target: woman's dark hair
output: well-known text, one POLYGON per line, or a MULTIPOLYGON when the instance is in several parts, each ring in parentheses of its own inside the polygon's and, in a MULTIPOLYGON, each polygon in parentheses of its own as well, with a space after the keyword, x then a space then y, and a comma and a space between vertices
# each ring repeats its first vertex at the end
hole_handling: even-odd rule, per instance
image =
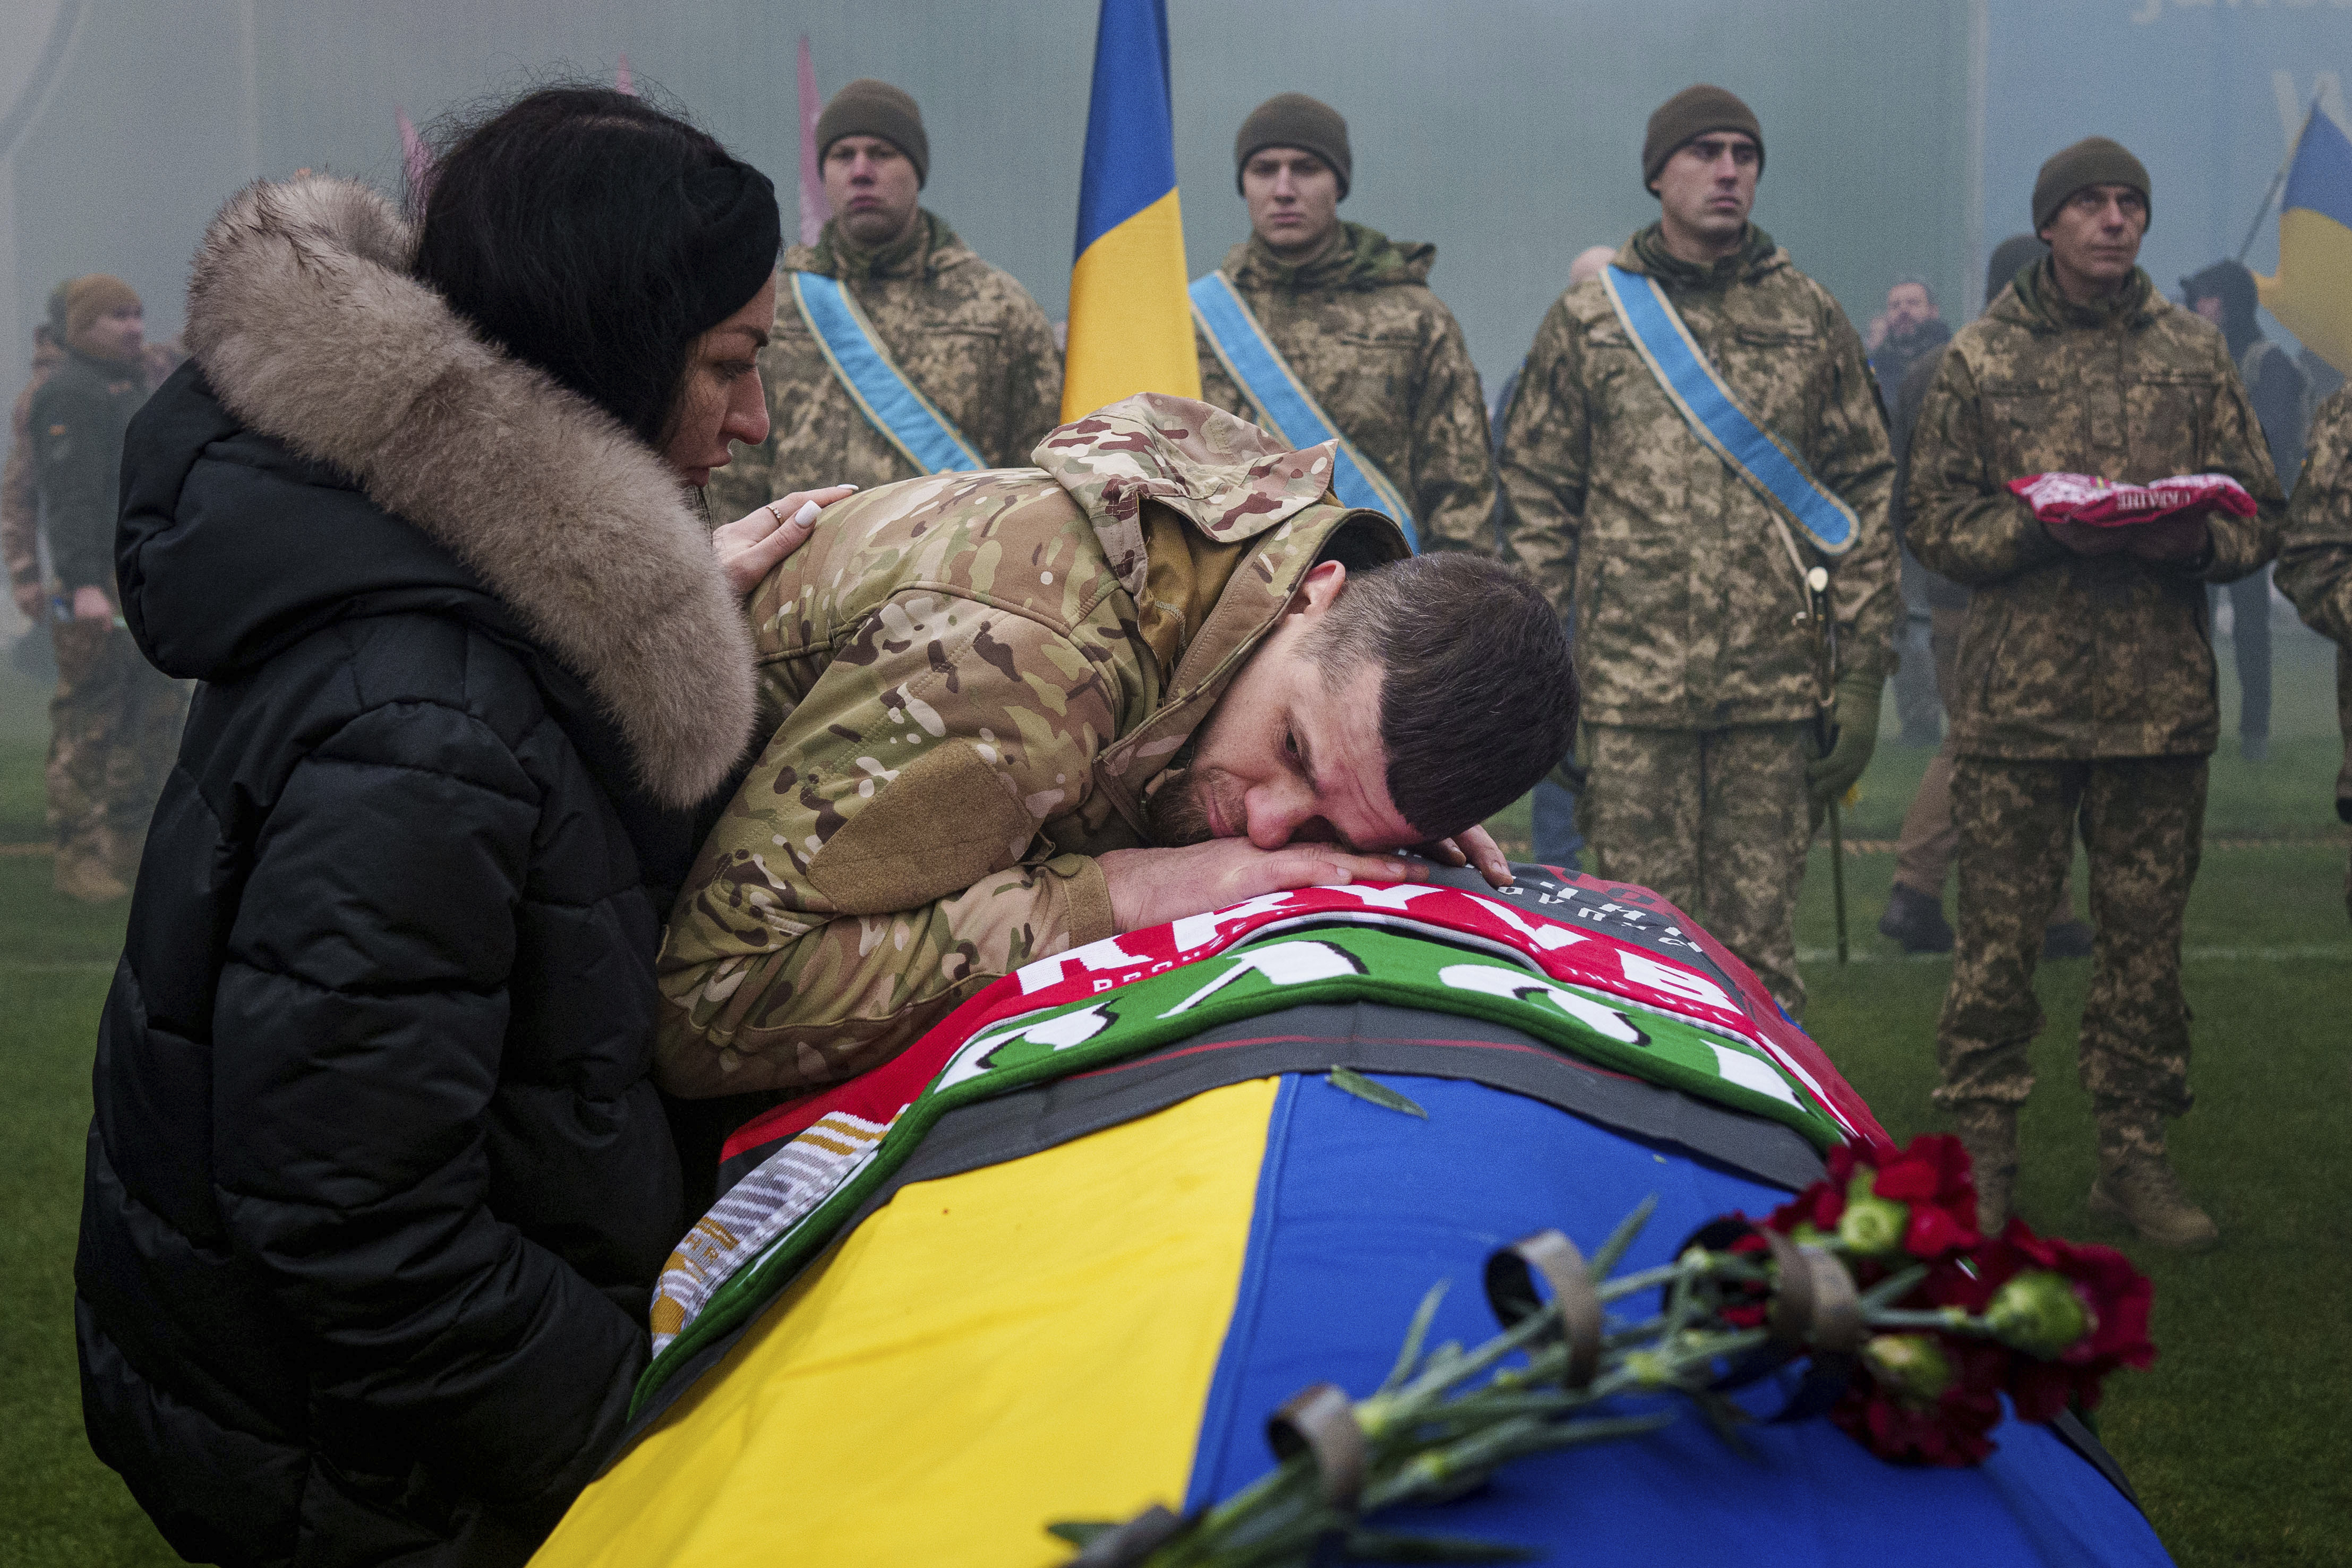
POLYGON ((457 134, 411 202, 423 207, 415 272, 488 338, 600 405, 649 444, 659 444, 674 417, 688 356, 697 337, 743 307, 775 267, 782 225, 772 183, 700 130, 640 99, 608 89, 571 85, 537 89, 457 134))

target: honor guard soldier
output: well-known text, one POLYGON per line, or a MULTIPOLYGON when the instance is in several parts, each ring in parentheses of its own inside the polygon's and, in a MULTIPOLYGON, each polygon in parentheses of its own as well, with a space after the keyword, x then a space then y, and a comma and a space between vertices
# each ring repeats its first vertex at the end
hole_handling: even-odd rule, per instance
POLYGON ((1296 92, 1277 95, 1251 112, 1235 139, 1236 183, 1248 206, 1252 235, 1192 287, 1203 401, 1250 419, 1297 449, 1339 439, 1335 491, 1346 504, 1381 510, 1399 521, 1417 548, 1488 549, 1495 487, 1488 424, 1481 386, 1457 321, 1426 286, 1437 248, 1428 243, 1399 243, 1336 214, 1352 185, 1352 158, 1345 120, 1327 104, 1296 92))
POLYGON ((919 204, 930 157, 919 105, 899 88, 865 78, 845 85, 824 108, 816 129, 824 191, 832 214, 816 244, 785 250, 772 338, 756 356, 771 413, 771 434, 713 475, 709 498, 714 517, 735 517, 811 485, 849 483, 867 487, 938 472, 1024 466, 1035 444, 1060 422, 1061 362, 1047 317, 1017 281, 969 250, 945 221, 919 204))
POLYGON ((2217 1239, 2215 1224, 2183 1191, 2167 1158, 2165 1123, 2190 1109, 2189 1013, 2179 981, 2183 916, 2199 861, 2209 764, 2220 720, 2206 588, 2253 573, 2273 556, 2283 507, 2270 455, 2220 329, 2158 295, 2136 260, 2153 207, 2147 169, 2119 143, 2094 136, 2046 162, 2032 190, 2032 221, 2052 255, 2018 277, 1948 348, 1921 410, 1909 453, 1909 540, 1923 563, 1972 591, 1958 656, 1952 793, 1959 888, 1958 943, 1937 1040, 1942 1078, 1934 1098, 1955 1115, 1973 1158, 1982 1224, 2004 1224, 2018 1164, 2017 1112, 2034 1082, 2028 1050, 2044 1021, 2032 985, 2043 930, 2079 826, 2088 854, 2095 952, 2079 1039, 2079 1071, 2097 1119, 2098 1171, 2088 1202, 2161 1245, 2197 1249, 2217 1239), (2214 472, 2237 479, 2258 503, 2252 517, 2193 511, 2122 528, 2041 521, 2009 482, 2044 472, 2083 473, 2120 484, 2214 472))
POLYGON ((1545 317, 1505 420, 1500 474, 1508 497, 1508 546, 1565 611, 1572 602, 1584 715, 1580 824, 1600 875, 1656 890, 1699 921, 1752 968, 1792 1016, 1803 1006, 1792 922, 1815 810, 1849 789, 1870 758, 1900 601, 1887 513, 1893 465, 1874 383, 1859 338, 1832 298, 1748 217, 1765 158, 1759 123, 1744 101, 1704 84, 1679 92, 1651 117, 1642 157, 1644 185, 1661 200, 1661 221, 1634 235, 1599 277, 1570 288, 1545 317))

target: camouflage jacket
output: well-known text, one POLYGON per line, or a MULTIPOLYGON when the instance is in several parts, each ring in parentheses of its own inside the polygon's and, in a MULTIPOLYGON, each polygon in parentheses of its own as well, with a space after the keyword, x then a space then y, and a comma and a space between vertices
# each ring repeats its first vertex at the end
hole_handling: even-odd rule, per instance
POLYGON ((12 407, 10 444, 4 468, 0 468, 0 553, 12 588, 43 585, 38 546, 38 492, 30 433, 30 413, 33 398, 54 371, 56 350, 43 350, 46 359, 37 357, 32 376, 12 407))
POLYGON ((707 840, 674 909, 658 961, 657 1069, 667 1090, 691 1095, 814 1087, 865 1070, 898 1052, 982 986, 1034 958, 1115 934, 1100 852, 1146 843, 1144 804, 1314 561, 1340 548, 1363 565, 1406 553, 1393 522, 1328 501, 1329 446, 1289 453, 1255 428, 1191 402, 1148 393, 1055 431, 1037 450, 1038 469, 937 476, 866 492, 829 509, 811 542, 771 574, 751 600, 767 737, 748 777, 707 840))
POLYGON ((36 474, 53 570, 68 595, 82 586, 99 586, 111 595, 115 592, 114 549, 120 475, 127 424, 150 394, 143 366, 106 362, 69 350, 52 375, 35 392, 28 414, 36 457, 36 474))
POLYGON ((2280 546, 2276 582, 2308 624, 2337 643, 2337 701, 2347 752, 2336 787, 2337 812, 2346 821, 2352 821, 2352 385, 2337 390, 2318 407, 2309 426, 2303 465, 2280 546))
MULTIPOLYGON (((1508 501, 1506 544, 1565 611, 1572 600, 1586 721, 1645 727, 1699 728, 1810 719, 1819 698, 1818 658, 1802 581, 1769 504, 1697 437, 1662 391, 1596 278, 1568 290, 1545 317, 1505 420, 1500 466, 1508 501)), ((1882 673, 1892 664, 1892 632, 1900 614, 1896 554, 1887 518, 1894 465, 1875 385, 1859 339, 1832 297, 1754 225, 1744 250, 1705 269, 1672 257, 1652 226, 1622 247, 1614 265, 1658 278, 1704 354, 1748 406, 1859 518, 1857 539, 1841 557, 1821 557, 1800 529, 1789 528, 1806 567, 1827 567, 1843 670, 1882 673)))
MULTIPOLYGON (((1047 318, 1017 281, 968 250, 942 220, 925 211, 912 236, 869 255, 845 245, 830 222, 816 246, 789 247, 781 262, 783 273, 806 272, 838 278, 850 289, 898 365, 992 465, 1013 467, 1025 463, 1033 447, 1060 421, 1061 361, 1047 318)), ((786 287, 780 290, 771 344, 757 356, 772 421, 770 436, 757 446, 738 446, 731 463, 712 474, 709 507, 719 521, 731 520, 790 491, 843 481, 870 488, 917 476, 919 471, 865 417, 841 386, 786 287)))
POLYGON ((1954 738, 1958 754, 2025 760, 2209 754, 2217 744, 2219 710, 2204 582, 2228 582, 2256 570, 2274 553, 2283 503, 2265 444, 2218 328, 2163 299, 2141 272, 2104 308, 2072 306, 2058 294, 2047 261, 2012 284, 1947 349, 1918 417, 1909 453, 1908 543, 1924 564, 1973 591, 1955 669, 1954 738), (2210 560, 2183 567, 2147 563, 2125 554, 2081 557, 2062 547, 2006 487, 2011 479, 2048 471, 2083 472, 2125 484, 2200 471, 2228 474, 2244 485, 2260 505, 2253 518, 2211 517, 2210 560))
MULTIPOLYGON (((1480 383, 1459 325, 1425 284, 1437 251, 1432 244, 1398 245, 1362 225, 1346 224, 1324 255, 1297 267, 1283 262, 1256 236, 1230 249, 1222 268, 1295 373, 1337 426, 1407 499, 1423 546, 1485 549, 1495 493, 1487 421, 1480 383)), ((1230 374, 1196 326, 1203 401, 1257 423, 1265 416, 1230 374)))

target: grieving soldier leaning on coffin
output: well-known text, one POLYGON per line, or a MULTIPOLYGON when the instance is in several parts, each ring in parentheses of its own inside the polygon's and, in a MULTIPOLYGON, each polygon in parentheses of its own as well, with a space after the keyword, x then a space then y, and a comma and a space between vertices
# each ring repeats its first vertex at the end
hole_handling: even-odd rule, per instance
POLYGON ((1565 751, 1577 709, 1573 673, 1555 612, 1534 586, 1493 559, 1464 553, 1412 557, 1394 521, 1332 498, 1330 445, 1293 452, 1244 422, 1192 401, 1144 393, 1056 430, 1034 453, 1041 468, 935 476, 867 492, 828 509, 811 543, 764 581, 750 605, 762 682, 764 749, 703 847, 673 914, 658 963, 662 1081, 684 1095, 807 1090, 884 1061, 991 981, 1035 958, 1282 888, 1425 877, 1423 863, 1387 852, 1415 846, 1507 883, 1508 867, 1477 822, 1524 793, 1565 751))
POLYGON ((2246 577, 2274 554, 2283 506, 2268 450, 2220 329, 2161 297, 2135 261, 2153 209, 2149 177, 2139 161, 2116 142, 2094 136, 2046 162, 2032 191, 2032 218, 2052 256, 2019 276, 1946 350, 1919 415, 1909 453, 1909 539, 1924 565, 1972 590, 1955 683, 1952 801, 1958 838, 1959 931, 1937 1042, 1943 1080, 1934 1098, 1954 1114, 1972 1155, 1984 1227, 2003 1224, 2018 1162, 2017 1112, 2034 1082, 2028 1051, 2043 1021, 2032 979, 2077 825, 2088 851, 2095 965, 2079 1040, 2080 1074, 2097 1119, 2098 1171, 2089 1204, 2164 1246, 2203 1248, 2218 1239, 2214 1223, 2183 1191, 2166 1156, 2165 1122, 2190 1109, 2189 1013, 2179 981, 2183 915, 2200 859, 2208 768, 2220 717, 2205 586, 2246 577), (2120 484, 2214 472, 2238 480, 2259 505, 2252 517, 2195 510, 2125 528, 2041 521, 2009 482, 2042 472, 2083 473, 2120 484))

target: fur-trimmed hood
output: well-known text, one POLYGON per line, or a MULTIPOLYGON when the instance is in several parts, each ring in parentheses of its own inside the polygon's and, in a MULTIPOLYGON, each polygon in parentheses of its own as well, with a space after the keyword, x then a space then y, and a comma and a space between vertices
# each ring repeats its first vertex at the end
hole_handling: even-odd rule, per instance
POLYGON ((441 297, 408 274, 414 235, 383 197, 356 182, 310 177, 286 183, 255 183, 233 197, 210 226, 195 258, 185 338, 214 398, 243 425, 354 480, 368 498, 453 555, 534 640, 583 681, 627 744, 638 779, 653 798, 676 807, 696 803, 722 783, 743 747, 755 711, 750 633, 686 491, 662 461, 601 409, 479 339, 441 297))

